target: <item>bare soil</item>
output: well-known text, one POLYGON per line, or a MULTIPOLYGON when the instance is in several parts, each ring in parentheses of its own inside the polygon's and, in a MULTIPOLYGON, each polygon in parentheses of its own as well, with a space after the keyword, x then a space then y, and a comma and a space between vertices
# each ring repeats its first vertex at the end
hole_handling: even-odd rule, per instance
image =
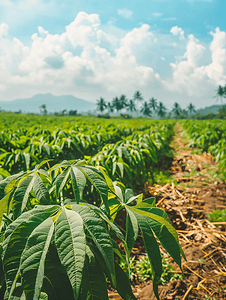
MULTIPOLYGON (((170 170, 178 184, 167 184, 163 186, 159 185, 150 186, 146 185, 146 196, 155 196, 157 201, 157 206, 165 210, 170 218, 172 224, 177 231, 181 245, 187 259, 182 261, 182 268, 185 276, 183 280, 174 281, 164 286, 159 286, 159 295, 161 300, 166 299, 210 299, 226 299, 226 222, 219 225, 208 222, 207 214, 217 209, 224 210, 226 201, 226 184, 218 179, 216 175, 217 166, 214 160, 214 157, 207 153, 195 154, 197 149, 188 147, 188 143, 181 135, 182 130, 177 124, 176 131, 176 135, 173 144, 176 154, 170 170)), ((152 300, 156 299, 153 292, 152 286, 152 282, 150 281, 136 285, 133 289, 135 296, 140 300, 152 300)), ((138 256, 144 254, 144 247, 139 241, 132 253, 138 256)), ((109 298, 116 300, 122 299, 115 291, 109 291, 109 298)), ((180 273, 178 266, 172 261, 176 272, 180 273)))

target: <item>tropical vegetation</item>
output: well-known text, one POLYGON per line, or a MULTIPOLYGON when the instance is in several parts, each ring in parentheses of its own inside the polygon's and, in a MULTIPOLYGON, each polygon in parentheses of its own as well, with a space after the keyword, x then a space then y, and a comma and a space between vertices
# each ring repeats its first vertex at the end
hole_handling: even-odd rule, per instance
POLYGON ((184 129, 185 129, 186 133, 190 140, 190 147, 197 147, 205 151, 210 153, 214 156, 217 163, 219 163, 219 170, 226 178, 226 151, 225 147, 226 141, 226 124, 225 120, 213 120, 209 121, 199 120, 184 120, 180 122, 184 129))
MULTIPOLYGON (((64 297, 68 299, 108 299, 108 284, 118 291, 123 299, 136 299, 132 291, 129 277, 131 252, 140 233, 151 265, 154 292, 158 299, 158 285, 161 280, 164 261, 160 253, 158 241, 181 268, 181 258, 184 254, 179 244, 177 234, 165 212, 155 206, 155 198, 145 198, 141 192, 147 180, 154 180, 154 169, 172 159, 172 150, 169 144, 173 136, 174 121, 168 121, 144 119, 132 119, 127 121, 116 119, 105 120, 96 118, 41 116, 25 116, 2 113, 0 121, 2 130, 0 134, 0 269, 0 295, 4 300, 41 299, 59 300, 64 297), (122 229, 119 216, 123 216, 125 222, 122 229), (118 246, 119 240, 124 248, 118 246), (124 267, 119 266, 124 262, 124 267)), ((104 102, 100 99, 101 107, 104 102)))
MULTIPOLYGON (((49 116, 45 103, 40 108, 40 115, 26 115, 0 112, 0 299, 9 300, 41 299, 58 300, 64 297, 69 300, 108 299, 108 286, 115 288, 123 299, 137 299, 133 293, 130 280, 136 279, 140 281, 152 279, 154 293, 158 300, 158 284, 181 278, 180 274, 175 274, 160 250, 159 243, 181 268, 181 258, 185 256, 180 246, 176 230, 172 226, 166 212, 156 207, 154 197, 144 197, 146 183, 156 183, 156 173, 170 165, 174 154, 169 143, 173 140, 175 120, 161 120, 170 117, 177 119, 188 118, 179 121, 192 146, 213 154, 219 165, 219 171, 226 177, 226 160, 225 141, 226 124, 224 120, 201 121, 187 119, 196 116, 195 108, 191 102, 184 111, 176 101, 171 111, 167 112, 165 105, 153 97, 146 101, 140 91, 136 91, 130 100, 123 94, 107 103, 101 96, 97 101, 97 108, 101 117, 106 110, 109 115, 115 111, 122 112, 124 117, 128 111, 132 116, 138 110, 145 118, 123 120, 116 117, 107 119, 77 116, 77 111, 72 110, 69 117, 64 109, 59 116, 49 116), (147 254, 135 262, 131 252, 141 236, 147 254), (159 120, 149 119, 158 116, 159 120)), ((225 211, 216 211, 209 215, 210 221, 225 222, 225 211)), ((226 88, 219 86, 217 92, 218 96, 224 98, 226 88)), ((220 115, 226 115, 224 107, 220 115)))
MULTIPOLYGON (((142 116, 147 117, 158 118, 162 118, 166 117, 169 118, 173 117, 177 119, 190 117, 194 115, 196 111, 194 106, 191 102, 187 109, 182 110, 180 106, 176 101, 174 104, 172 110, 167 113, 167 109, 165 105, 160 101, 158 102, 156 98, 153 97, 148 100, 150 101, 145 101, 140 91, 136 91, 133 96, 130 100, 123 94, 119 97, 117 96, 112 99, 112 102, 107 102, 104 98, 100 97, 96 104, 96 110, 101 112, 102 116, 104 111, 107 111, 109 115, 114 112, 119 113, 125 111, 129 112, 131 117, 133 116, 133 112, 137 112, 137 115, 141 114, 142 116)), ((124 115, 121 113, 122 117, 124 115)))

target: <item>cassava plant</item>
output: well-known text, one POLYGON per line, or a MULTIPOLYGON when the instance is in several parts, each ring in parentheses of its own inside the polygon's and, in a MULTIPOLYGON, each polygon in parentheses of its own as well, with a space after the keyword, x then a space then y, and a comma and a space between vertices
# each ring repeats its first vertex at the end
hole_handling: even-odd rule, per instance
POLYGON ((37 166, 31 171, 22 172, 8 177, 0 182, 0 258, 0 294, 4 300, 36 300, 40 299, 59 300, 77 300, 96 299, 103 300, 108 299, 107 280, 111 283, 112 287, 117 290, 123 299, 136 299, 132 292, 128 275, 130 254, 140 230, 152 268, 154 292, 158 299, 158 285, 162 272, 162 261, 156 237, 181 268, 181 258, 184 254, 179 244, 177 234, 164 211, 155 207, 155 198, 144 199, 142 194, 135 196, 132 189, 128 189, 120 182, 112 182, 101 167, 96 168, 80 160, 75 161, 65 161, 48 169, 44 170, 45 161, 37 166), (126 214, 126 235, 124 236, 115 221, 119 210, 124 210, 126 214), (128 269, 126 274, 119 265, 117 257, 124 261, 128 269), (119 238, 124 246, 124 251, 120 250, 116 242, 119 238))

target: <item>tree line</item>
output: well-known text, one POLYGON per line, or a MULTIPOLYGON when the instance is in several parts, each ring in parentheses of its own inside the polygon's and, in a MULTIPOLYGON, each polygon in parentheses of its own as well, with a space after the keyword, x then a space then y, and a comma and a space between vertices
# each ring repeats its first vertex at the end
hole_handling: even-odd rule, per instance
MULTIPOLYGON (((59 116, 63 116, 67 114, 67 115, 72 116, 77 116, 77 110, 72 110, 72 109, 67 112, 67 109, 65 109, 59 112, 55 112, 54 115, 59 116)), ((41 116, 42 115, 46 115, 48 114, 46 106, 46 104, 42 104, 44 105, 39 106, 41 116)))
POLYGON ((182 115, 189 116, 195 113, 195 106, 191 103, 188 105, 187 110, 181 108, 179 104, 175 102, 171 111, 167 112, 167 109, 164 104, 160 101, 158 102, 156 98, 153 97, 148 100, 150 101, 145 101, 140 91, 136 91, 134 94, 132 99, 128 99, 123 93, 120 97, 114 97, 111 102, 106 102, 104 98, 100 97, 101 98, 97 100, 96 105, 97 105, 96 110, 101 112, 102 115, 105 111, 109 114, 115 112, 119 113, 124 110, 131 114, 132 117, 134 112, 140 112, 143 116, 148 117, 157 117, 161 118, 166 117, 173 117, 178 118, 182 116, 182 115))

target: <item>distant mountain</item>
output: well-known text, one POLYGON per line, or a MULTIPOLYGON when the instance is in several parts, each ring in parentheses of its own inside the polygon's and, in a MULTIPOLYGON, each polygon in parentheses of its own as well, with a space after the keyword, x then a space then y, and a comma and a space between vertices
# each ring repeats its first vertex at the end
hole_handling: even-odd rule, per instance
POLYGON ((71 95, 55 96, 49 93, 45 94, 38 94, 30 98, 24 99, 19 99, 11 101, 0 101, 0 107, 2 110, 15 112, 20 110, 23 112, 40 113, 40 106, 44 104, 46 105, 47 112, 59 112, 65 109, 70 110, 77 110, 77 112, 85 112, 94 110, 96 108, 96 104, 82 99, 77 98, 71 95))
POLYGON ((221 108, 225 105, 211 105, 213 106, 202 108, 204 109, 199 109, 195 112, 200 113, 204 115, 207 115, 209 113, 217 114, 220 108, 221 108))

